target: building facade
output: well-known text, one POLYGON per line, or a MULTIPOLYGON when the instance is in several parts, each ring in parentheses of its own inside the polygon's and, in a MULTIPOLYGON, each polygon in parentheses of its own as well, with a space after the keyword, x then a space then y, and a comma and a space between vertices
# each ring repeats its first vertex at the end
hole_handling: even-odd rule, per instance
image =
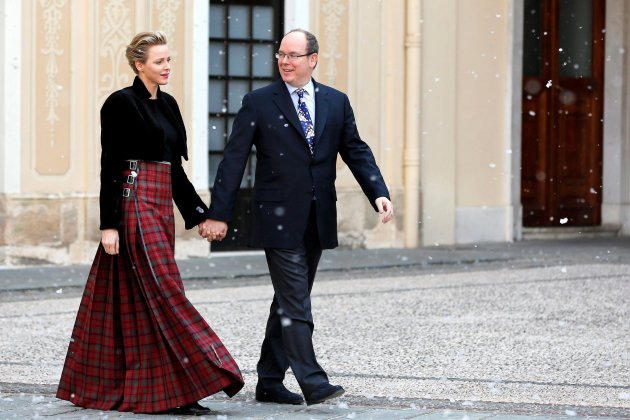
MULTIPOLYGON (((99 109, 110 92, 130 84, 134 76, 124 59, 124 47, 137 31, 161 29, 167 33, 175 69, 167 90, 177 98, 185 118, 191 158, 184 167, 199 193, 209 200, 213 173, 242 93, 276 78, 272 56, 282 32, 300 26, 317 34, 321 45, 315 79, 346 92, 352 102, 361 136, 371 146, 390 189, 396 209, 395 222, 383 226, 340 159, 337 180, 340 241, 342 246, 379 248, 507 242, 535 236, 626 235, 630 234, 630 71, 630 4, 623 0, 278 0, 274 1, 140 0, 0 0, 0 266, 35 261, 61 264, 90 261, 98 244, 99 138, 99 109)), ((208 245, 193 231, 186 231, 178 220, 177 257, 209 255, 208 245)), ((245 199, 256 159, 254 153, 242 186, 245 199)))

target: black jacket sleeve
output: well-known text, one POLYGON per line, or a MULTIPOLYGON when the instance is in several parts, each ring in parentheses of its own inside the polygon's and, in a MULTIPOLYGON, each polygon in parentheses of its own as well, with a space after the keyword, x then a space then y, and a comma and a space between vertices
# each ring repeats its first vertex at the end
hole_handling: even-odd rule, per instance
POLYGON ((101 151, 100 194, 99 198, 100 210, 100 230, 113 228, 118 229, 120 225, 120 207, 121 193, 120 182, 121 160, 120 153, 121 147, 120 143, 127 136, 125 124, 121 122, 118 116, 122 114, 132 112, 128 102, 119 94, 112 94, 105 102, 101 109, 101 151))
POLYGON ((225 147, 222 160, 218 168, 216 178, 212 189, 210 207, 208 214, 210 218, 227 222, 231 222, 237 196, 250 152, 254 143, 257 127, 256 109, 249 93, 243 97, 242 106, 234 121, 231 135, 225 147))
POLYGON ((206 219, 208 209, 206 205, 197 193, 194 187, 187 177, 185 172, 180 162, 173 162, 171 170, 172 182, 173 199, 185 222, 185 229, 191 229, 206 219))
POLYGON ((352 108, 347 97, 348 96, 344 96, 344 135, 340 145, 339 152, 344 162, 347 164, 375 211, 378 211, 375 200, 380 197, 390 198, 389 192, 379 168, 376 163, 374 156, 368 144, 360 138, 356 124, 352 108))
MULTIPOLYGON (((99 201, 100 205, 100 229, 119 228, 121 221, 122 180, 121 173, 126 159, 135 159, 153 161, 160 161, 164 159, 164 130, 152 116, 147 106, 148 94, 141 81, 136 80, 133 87, 125 88, 110 95, 101 108, 101 171, 100 176, 101 184, 99 201)), ((175 124, 180 136, 181 140, 172 163, 171 172, 173 199, 185 221, 186 229, 191 229, 206 218, 207 207, 197 193, 194 187, 187 177, 181 163, 181 157, 187 159, 186 133, 182 117, 176 102, 172 96, 161 92, 158 98, 164 102, 170 120, 175 124)))

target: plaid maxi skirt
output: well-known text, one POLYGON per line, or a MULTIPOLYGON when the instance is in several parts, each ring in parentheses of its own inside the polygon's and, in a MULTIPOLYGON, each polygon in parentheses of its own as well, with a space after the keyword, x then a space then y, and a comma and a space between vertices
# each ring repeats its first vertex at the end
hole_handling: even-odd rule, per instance
POLYGON ((174 257, 174 223, 170 167, 168 163, 130 161, 129 168, 123 172, 127 182, 123 185, 121 210, 123 221, 120 230, 120 255, 108 255, 100 244, 91 268, 76 319, 56 396, 84 408, 152 413, 192 403, 223 390, 230 398, 243 387, 243 379, 239 368, 219 338, 185 296, 182 282, 174 257))

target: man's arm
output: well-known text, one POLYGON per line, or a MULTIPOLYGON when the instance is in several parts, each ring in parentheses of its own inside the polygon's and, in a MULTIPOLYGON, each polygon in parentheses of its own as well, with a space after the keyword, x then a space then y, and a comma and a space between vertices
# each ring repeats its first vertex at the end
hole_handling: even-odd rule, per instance
POLYGON ((224 150, 223 159, 219 165, 212 190, 210 207, 207 214, 209 218, 229 223, 231 221, 237 193, 238 193, 244 172, 254 140, 257 128, 256 124, 257 118, 253 103, 248 94, 243 98, 242 105, 234 121, 231 134, 224 150))
POLYGON ((339 152, 343 160, 348 166, 373 208, 384 216, 384 223, 390 220, 393 213, 393 206, 391 205, 389 192, 373 154, 369 146, 360 137, 357 128, 353 112, 347 97, 344 94, 344 127, 339 152), (388 204, 384 204, 382 199, 386 199, 388 204), (383 206, 379 209, 379 203, 383 206))

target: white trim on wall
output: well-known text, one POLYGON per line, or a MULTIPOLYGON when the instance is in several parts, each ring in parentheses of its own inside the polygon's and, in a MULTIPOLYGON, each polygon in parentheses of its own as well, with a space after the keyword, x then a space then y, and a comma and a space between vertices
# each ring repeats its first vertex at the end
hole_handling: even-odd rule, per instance
POLYGON ((191 47, 189 55, 191 62, 191 73, 190 84, 185 87, 186 95, 190 95, 191 99, 190 126, 187 130, 189 147, 194 152, 189 154, 192 164, 191 181, 197 190, 208 190, 209 169, 208 164, 208 64, 209 48, 208 44, 209 34, 209 2, 195 1, 191 2, 192 10, 190 17, 192 21, 192 33, 186 35, 192 38, 190 43, 191 47))
POLYGON ((311 31, 310 24, 310 0, 286 0, 284 6, 284 25, 285 33, 292 29, 299 28, 311 31))
POLYGON ((21 90, 21 39, 22 1, 1 1, 0 6, 0 53, 4 59, 1 61, 0 70, 0 167, 0 193, 19 193, 21 184, 21 90))

